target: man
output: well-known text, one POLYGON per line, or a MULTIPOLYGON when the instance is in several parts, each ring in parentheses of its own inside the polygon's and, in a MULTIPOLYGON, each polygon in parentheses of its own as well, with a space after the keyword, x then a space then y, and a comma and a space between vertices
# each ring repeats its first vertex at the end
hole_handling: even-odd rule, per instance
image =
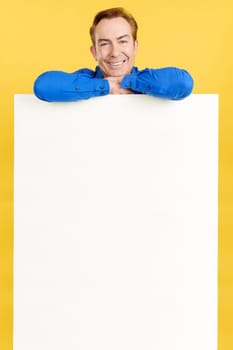
POLYGON ((99 12, 95 17, 90 32, 92 41, 91 52, 98 65, 94 71, 85 68, 72 73, 68 73, 60 71, 51 71, 41 74, 36 80, 34 86, 35 95, 39 98, 46 101, 76 101, 98 96, 110 94, 124 94, 139 93, 151 95, 156 97, 177 100, 185 98, 192 92, 193 86, 193 80, 189 73, 185 70, 172 67, 157 69, 145 69, 141 71, 134 67, 134 63, 138 48, 137 33, 137 24, 133 16, 122 8, 113 8, 99 12))

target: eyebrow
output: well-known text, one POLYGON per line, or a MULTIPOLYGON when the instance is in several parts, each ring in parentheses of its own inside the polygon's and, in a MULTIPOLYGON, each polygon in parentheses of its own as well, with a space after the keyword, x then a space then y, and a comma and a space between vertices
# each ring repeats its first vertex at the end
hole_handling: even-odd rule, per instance
MULTIPOLYGON (((105 42, 110 42, 111 40, 110 39, 100 38, 99 40, 98 38, 98 43, 105 42)), ((131 37, 127 34, 125 34, 117 38, 117 40, 120 40, 124 38, 128 38, 131 37)))
POLYGON ((117 40, 120 40, 127 37, 127 38, 131 37, 127 34, 126 34, 124 35, 123 35, 117 38, 117 40))

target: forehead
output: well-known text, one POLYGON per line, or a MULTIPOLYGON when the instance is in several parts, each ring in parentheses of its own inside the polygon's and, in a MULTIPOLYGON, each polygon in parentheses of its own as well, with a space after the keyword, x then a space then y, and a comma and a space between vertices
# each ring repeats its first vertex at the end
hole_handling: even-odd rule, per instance
POLYGON ((102 19, 97 25, 95 29, 95 38, 96 40, 104 38, 107 39, 116 38, 121 36, 126 35, 132 36, 132 33, 130 25, 124 18, 120 17, 115 17, 117 18, 106 19, 102 19))

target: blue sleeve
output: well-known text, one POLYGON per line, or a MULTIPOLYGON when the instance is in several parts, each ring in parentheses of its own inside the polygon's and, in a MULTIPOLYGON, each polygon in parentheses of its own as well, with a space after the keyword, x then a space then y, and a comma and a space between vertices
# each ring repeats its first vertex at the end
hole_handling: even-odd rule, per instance
POLYGON ((78 71, 73 73, 68 73, 61 71, 49 71, 42 74, 37 78, 34 84, 34 93, 39 99, 44 100, 50 102, 63 102, 76 101, 86 99, 97 96, 105 95, 109 94, 109 84, 107 80, 94 78, 94 72, 88 69, 82 69, 78 71))
POLYGON ((136 92, 150 95, 161 98, 165 98, 173 100, 179 100, 184 98, 191 94, 193 87, 193 80, 190 74, 186 70, 180 69, 173 67, 166 67, 168 68, 152 69, 146 69, 125 76, 122 82, 122 87, 130 89, 136 92))

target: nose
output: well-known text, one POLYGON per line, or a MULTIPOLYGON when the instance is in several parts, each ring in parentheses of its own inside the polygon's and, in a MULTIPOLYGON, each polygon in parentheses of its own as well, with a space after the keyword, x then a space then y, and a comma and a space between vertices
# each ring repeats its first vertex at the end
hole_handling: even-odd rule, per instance
POLYGON ((116 57, 120 54, 120 50, 119 45, 118 43, 112 43, 111 47, 111 51, 110 53, 111 57, 116 57))

